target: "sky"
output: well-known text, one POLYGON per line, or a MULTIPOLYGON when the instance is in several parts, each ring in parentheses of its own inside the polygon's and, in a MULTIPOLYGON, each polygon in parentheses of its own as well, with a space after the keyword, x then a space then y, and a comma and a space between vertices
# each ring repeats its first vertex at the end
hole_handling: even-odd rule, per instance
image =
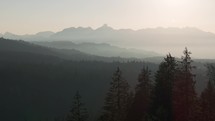
POLYGON ((17 34, 32 34, 36 33, 40 31, 59 31, 65 28, 72 27, 80 27, 78 26, 87 27, 97 28, 105 24, 107 24, 112 27, 116 29, 130 28, 135 30, 144 28, 167 27, 196 27, 205 31, 214 32, 215 34, 215 0, 0 0, 0 33, 11 32, 17 34))

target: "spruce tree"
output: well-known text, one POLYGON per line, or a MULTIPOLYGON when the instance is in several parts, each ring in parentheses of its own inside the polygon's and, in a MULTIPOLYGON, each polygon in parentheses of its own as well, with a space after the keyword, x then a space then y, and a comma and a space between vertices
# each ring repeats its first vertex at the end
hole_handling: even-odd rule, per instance
POLYGON ((177 70, 176 76, 174 81, 173 94, 173 105, 174 121, 197 121, 198 119, 198 111, 199 111, 197 95, 195 91, 195 85, 194 76, 192 73, 192 69, 195 68, 191 65, 193 61, 192 60, 190 56, 191 52, 188 51, 186 47, 184 51, 184 56, 182 56, 182 62, 181 60, 179 64, 180 64, 178 69, 177 70))
POLYGON ((74 97, 73 103, 70 111, 68 115, 66 120, 69 121, 87 121, 88 117, 87 109, 83 106, 85 105, 81 102, 81 97, 79 93, 80 92, 76 92, 75 96, 74 97))
POLYGON ((176 63, 175 58, 170 55, 172 54, 168 54, 166 58, 164 58, 164 60, 159 66, 159 68, 155 76, 155 87, 153 93, 153 101, 151 109, 151 112, 156 119, 160 121, 171 121, 173 120, 172 111, 172 91, 174 79, 175 74, 176 70, 176 63))
POLYGON ((151 74, 151 73, 148 68, 143 68, 140 74, 139 75, 138 79, 138 83, 135 90, 135 95, 134 100, 130 109, 127 117, 127 121, 147 121, 149 117, 149 109, 151 101, 151 95, 152 87, 152 82, 150 78, 151 74))
POLYGON ((126 117, 130 100, 129 93, 129 85, 126 80, 122 77, 122 73, 120 69, 119 70, 119 66, 116 71, 113 75, 112 80, 110 84, 109 92, 108 92, 105 100, 105 104, 103 108, 103 113, 100 118, 100 120, 105 121, 124 121, 126 117))

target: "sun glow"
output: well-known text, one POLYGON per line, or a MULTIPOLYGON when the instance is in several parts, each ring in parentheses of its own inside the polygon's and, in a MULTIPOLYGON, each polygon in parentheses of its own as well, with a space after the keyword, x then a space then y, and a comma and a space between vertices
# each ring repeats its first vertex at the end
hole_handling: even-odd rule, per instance
POLYGON ((188 5, 190 0, 164 0, 164 2, 167 6, 174 7, 182 7, 188 5))
POLYGON ((194 7, 192 3, 190 3, 194 0, 158 0, 154 0, 154 5, 156 5, 155 8, 153 8, 154 11, 155 9, 158 16, 158 19, 161 25, 168 26, 175 26, 184 27, 183 25, 187 26, 183 23, 185 23, 185 20, 193 19, 189 16, 194 12, 192 12, 195 6, 194 7))

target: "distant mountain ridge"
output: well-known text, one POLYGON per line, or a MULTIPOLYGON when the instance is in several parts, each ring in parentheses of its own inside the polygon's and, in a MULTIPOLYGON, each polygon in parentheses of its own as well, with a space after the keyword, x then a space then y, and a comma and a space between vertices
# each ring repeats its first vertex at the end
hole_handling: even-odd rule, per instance
MULTIPOLYGON (((212 52, 210 51, 215 51, 213 46, 215 45, 215 34, 210 32, 206 32, 196 28, 190 27, 178 28, 174 27, 164 28, 160 27, 156 28, 152 28, 136 30, 128 29, 114 29, 108 25, 104 25, 96 29, 93 29, 89 27, 82 27, 74 28, 76 27, 67 28, 61 31, 55 33, 53 32, 43 32, 39 34, 31 35, 17 35, 9 33, 6 33, 2 35, 4 38, 15 39, 19 39, 27 41, 71 41, 77 43, 105 43, 116 46, 124 48, 134 48, 153 51, 159 53, 165 54, 172 50, 175 50, 177 55, 180 55, 181 51, 186 47, 190 48, 194 53, 196 57, 207 58, 210 56, 204 54, 212 52)), ((215 58, 214 56, 209 58, 215 58)))
POLYGON ((202 31, 202 30, 192 27, 188 27, 180 28, 174 27, 162 28, 164 27, 151 28, 135 30, 129 29, 114 29, 106 24, 104 24, 104 25, 96 29, 92 29, 91 27, 76 27, 78 28, 73 27, 67 28, 55 33, 50 31, 39 32, 33 35, 18 35, 8 32, 1 34, 0 32, 0 36, 4 37, 4 38, 20 40, 33 41, 39 41, 45 39, 51 41, 58 40, 82 42, 97 42, 102 43, 107 42, 112 42, 116 41, 127 42, 129 38, 130 39, 132 39, 128 41, 150 41, 158 39, 157 37, 161 36, 166 38, 159 38, 164 40, 162 40, 157 41, 167 41, 164 39, 169 39, 166 37, 170 37, 170 38, 179 36, 183 38, 187 37, 187 39, 192 38, 192 39, 213 38, 214 40, 215 35, 214 33, 202 31), (153 36, 156 35, 158 36, 153 36))
POLYGON ((131 58, 131 57, 138 58, 145 58, 157 56, 161 56, 162 55, 154 52, 141 50, 135 49, 130 49, 122 48, 115 46, 110 45, 105 43, 91 43, 87 42, 83 43, 74 43, 70 41, 59 41, 47 42, 35 41, 32 43, 39 45, 47 47, 50 47, 60 49, 74 49, 79 51, 82 52, 89 54, 100 56, 109 57, 114 57, 131 58))

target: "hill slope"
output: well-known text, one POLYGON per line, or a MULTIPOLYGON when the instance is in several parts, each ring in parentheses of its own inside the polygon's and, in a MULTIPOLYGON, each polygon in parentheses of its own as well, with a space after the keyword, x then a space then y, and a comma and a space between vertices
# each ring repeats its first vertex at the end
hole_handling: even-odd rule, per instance
POLYGON ((7 58, 13 58, 17 57, 17 59, 21 59, 17 56, 23 57, 28 55, 29 56, 29 60, 33 55, 36 56, 44 56, 42 57, 48 56, 54 58, 59 58, 68 60, 85 61, 89 60, 96 61, 107 61, 111 62, 111 61, 136 60, 134 59, 126 59, 115 57, 117 58, 109 58, 87 54, 73 49, 58 49, 45 47, 33 44, 23 41, 19 40, 21 41, 12 40, 8 39, 0 38, 0 51, 2 54, 2 58, 0 59, 7 58))
POLYGON ((57 41, 49 42, 35 41, 32 43, 37 44, 43 46, 56 48, 61 49, 73 49, 86 53, 94 55, 102 56, 107 57, 115 57, 132 58, 130 57, 139 58, 145 58, 157 56, 161 56, 161 55, 154 52, 141 50, 135 49, 129 49, 121 48, 116 46, 112 46, 108 44, 102 43, 98 44, 94 43, 81 43, 77 44, 70 41, 57 41))

